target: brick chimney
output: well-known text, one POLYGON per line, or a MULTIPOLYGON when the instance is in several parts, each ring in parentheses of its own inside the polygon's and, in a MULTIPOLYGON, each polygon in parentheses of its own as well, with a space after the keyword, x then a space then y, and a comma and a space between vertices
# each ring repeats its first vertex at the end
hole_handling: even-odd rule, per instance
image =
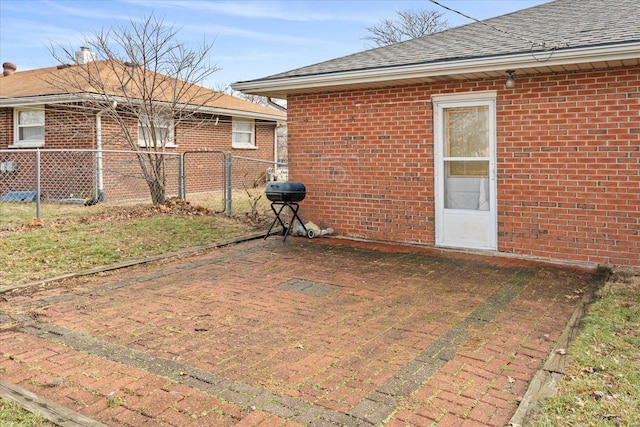
POLYGON ((17 69, 16 65, 12 63, 8 62, 6 62, 2 64, 3 70, 3 75, 6 76, 12 75, 17 69))

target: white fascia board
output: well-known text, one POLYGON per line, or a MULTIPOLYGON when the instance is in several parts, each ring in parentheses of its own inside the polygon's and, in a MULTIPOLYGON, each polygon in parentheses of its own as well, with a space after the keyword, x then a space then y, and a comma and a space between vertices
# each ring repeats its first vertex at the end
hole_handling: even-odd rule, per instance
POLYGON ((271 121, 280 121, 278 122, 286 121, 286 116, 284 117, 280 115, 272 115, 264 113, 253 112, 249 111, 226 109, 222 108, 210 107, 201 107, 197 110, 204 113, 235 117, 248 118, 271 121))
MULTIPOLYGON (((57 95, 39 96, 19 98, 0 98, 0 108, 14 108, 31 107, 48 104, 60 104, 100 99, 100 95, 81 94, 83 95, 73 94, 65 94, 63 95, 57 95)), ((264 113, 245 111, 203 106, 194 106, 193 108, 198 111, 207 114, 239 117, 278 122, 285 122, 287 118, 277 114, 272 115, 264 113)), ((122 97, 112 97, 112 99, 123 105, 132 100, 122 97)))
MULTIPOLYGON (((0 98, 0 107, 23 107, 49 104, 65 104, 77 102, 97 100, 102 100, 103 98, 99 95, 83 93, 84 94, 74 94, 48 95, 27 97, 13 98, 0 98)), ((127 98, 115 96, 109 98, 123 103, 127 98)))
POLYGON ((81 100, 81 96, 73 95, 64 94, 66 95, 53 95, 39 96, 15 98, 0 98, 0 107, 24 107, 51 104, 56 104, 73 102, 77 102, 81 100))
POLYGON ((531 68, 547 66, 570 65, 582 63, 636 59, 640 58, 640 42, 633 42, 624 44, 560 50, 549 52, 533 52, 524 54, 504 55, 461 60, 361 70, 329 73, 297 77, 286 77, 270 80, 261 80, 235 83, 231 86, 236 90, 248 93, 258 92, 262 93, 273 92, 284 93, 295 90, 357 84, 374 83, 410 79, 459 75, 475 73, 503 71, 508 69, 531 68))

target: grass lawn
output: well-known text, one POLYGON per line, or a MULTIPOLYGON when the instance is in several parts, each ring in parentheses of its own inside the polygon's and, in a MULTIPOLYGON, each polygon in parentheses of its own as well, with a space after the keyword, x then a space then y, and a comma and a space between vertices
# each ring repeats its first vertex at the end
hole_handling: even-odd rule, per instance
POLYGON ((569 370, 561 384, 557 395, 544 402, 541 411, 530 426, 623 426, 636 427, 640 426, 640 272, 617 272, 605 287, 598 292, 598 299, 590 308, 584 320, 584 330, 576 340, 570 352, 572 356, 569 370))
POLYGON ((16 403, 8 399, 0 398, 0 427, 53 427, 57 425, 50 422, 38 415, 29 412, 23 409, 16 403))
POLYGON ((76 271, 179 250, 184 248, 200 246, 249 234, 256 231, 256 227, 220 214, 214 214, 198 206, 176 202, 166 206, 134 206, 106 209, 102 207, 95 209, 63 207, 56 220, 44 220, 44 226, 33 225, 29 216, 16 211, 12 220, 3 223, 4 228, 0 228, 0 258, 4 261, 0 271, 0 285, 7 285, 25 283, 76 271), (14 218, 22 218, 21 222, 14 218))

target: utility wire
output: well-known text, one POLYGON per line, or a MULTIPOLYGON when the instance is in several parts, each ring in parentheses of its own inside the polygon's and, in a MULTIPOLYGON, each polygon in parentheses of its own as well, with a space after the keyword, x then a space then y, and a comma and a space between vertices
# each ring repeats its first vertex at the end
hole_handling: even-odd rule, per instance
POLYGON ((526 42, 531 44, 532 47, 537 46, 547 49, 555 50, 559 47, 559 43, 556 42, 555 41, 551 47, 547 42, 536 42, 531 40, 527 38, 514 33, 512 33, 502 29, 486 23, 485 21, 482 21, 451 8, 441 4, 434 0, 428 0, 433 4, 469 19, 486 26, 496 31, 509 35, 526 42))

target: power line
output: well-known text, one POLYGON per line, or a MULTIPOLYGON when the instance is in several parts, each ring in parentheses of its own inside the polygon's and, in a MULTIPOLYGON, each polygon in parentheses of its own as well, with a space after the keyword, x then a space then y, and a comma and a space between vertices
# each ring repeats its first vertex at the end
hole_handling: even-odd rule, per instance
MULTIPOLYGON (((432 3, 440 7, 474 21, 478 23, 488 27, 496 31, 503 33, 521 40, 531 44, 531 47, 537 46, 552 50, 559 48, 559 43, 554 41, 552 45, 546 42, 537 42, 520 35, 510 32, 489 24, 484 21, 475 18, 456 10, 442 4, 434 0, 428 0, 432 3)), ((568 46, 568 43, 563 43, 568 46)))

